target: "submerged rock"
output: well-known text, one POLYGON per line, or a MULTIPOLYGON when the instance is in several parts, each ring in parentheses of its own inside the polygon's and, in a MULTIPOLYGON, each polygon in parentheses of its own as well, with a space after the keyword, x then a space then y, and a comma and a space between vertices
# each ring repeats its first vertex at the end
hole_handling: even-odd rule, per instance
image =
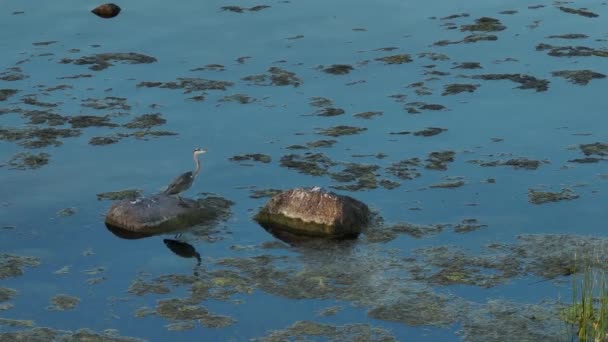
POLYGON ((106 3, 108 4, 103 4, 90 11, 100 17, 105 18, 112 18, 116 16, 120 13, 121 9, 118 5, 111 3, 106 3))
POLYGON ((301 235, 334 238, 353 238, 358 236, 362 229, 369 223, 370 209, 363 203, 350 197, 328 192, 318 187, 312 188, 297 188, 286 191, 274 196, 254 218, 261 226, 270 231, 286 231, 301 235))
POLYGON ((114 203, 106 215, 105 222, 107 227, 118 236, 129 238, 143 237, 182 229, 196 225, 213 223, 227 216, 232 202, 218 197, 210 197, 200 200, 195 200, 183 198, 181 202, 175 197, 162 194, 158 194, 150 196, 138 198, 134 200, 126 199, 114 203))

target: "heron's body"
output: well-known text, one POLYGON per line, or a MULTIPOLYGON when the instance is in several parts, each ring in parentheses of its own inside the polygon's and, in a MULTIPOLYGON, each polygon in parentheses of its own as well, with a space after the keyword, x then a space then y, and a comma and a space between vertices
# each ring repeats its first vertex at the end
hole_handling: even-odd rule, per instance
POLYGON ((202 154, 206 152, 206 150, 198 148, 194 150, 193 156, 196 166, 195 170, 186 172, 174 179, 171 183, 163 193, 167 195, 176 195, 179 199, 179 194, 189 189, 192 185, 195 179, 200 171, 200 162, 197 157, 198 154, 202 154))
POLYGON ((174 179, 164 192, 164 194, 169 195, 175 195, 185 191, 190 188, 193 183, 195 177, 192 171, 188 171, 174 179))

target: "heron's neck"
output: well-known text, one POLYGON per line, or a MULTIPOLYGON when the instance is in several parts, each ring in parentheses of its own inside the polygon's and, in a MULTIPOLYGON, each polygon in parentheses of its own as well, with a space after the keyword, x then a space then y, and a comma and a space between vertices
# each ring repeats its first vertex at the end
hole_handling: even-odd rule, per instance
POLYGON ((195 153, 193 156, 196 166, 193 176, 196 177, 200 171, 200 160, 199 162, 198 157, 195 153))

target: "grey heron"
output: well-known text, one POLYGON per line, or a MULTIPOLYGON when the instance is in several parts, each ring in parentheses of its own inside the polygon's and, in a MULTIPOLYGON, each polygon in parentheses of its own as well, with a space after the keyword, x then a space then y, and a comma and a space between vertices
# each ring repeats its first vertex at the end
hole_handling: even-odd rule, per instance
POLYGON ((189 189, 198 175, 200 171, 200 162, 197 155, 206 153, 208 151, 206 149, 196 148, 193 152, 193 156, 196 166, 195 170, 186 172, 175 178, 163 193, 167 195, 176 195, 180 201, 182 200, 179 194, 189 189))

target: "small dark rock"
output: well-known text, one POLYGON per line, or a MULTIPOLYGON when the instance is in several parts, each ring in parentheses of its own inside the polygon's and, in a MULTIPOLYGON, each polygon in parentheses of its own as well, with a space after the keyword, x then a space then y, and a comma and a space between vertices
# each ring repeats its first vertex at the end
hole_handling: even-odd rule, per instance
POLYGON ((121 8, 117 5, 112 3, 106 3, 108 4, 103 4, 90 11, 100 17, 105 18, 112 18, 116 16, 121 12, 121 8))

